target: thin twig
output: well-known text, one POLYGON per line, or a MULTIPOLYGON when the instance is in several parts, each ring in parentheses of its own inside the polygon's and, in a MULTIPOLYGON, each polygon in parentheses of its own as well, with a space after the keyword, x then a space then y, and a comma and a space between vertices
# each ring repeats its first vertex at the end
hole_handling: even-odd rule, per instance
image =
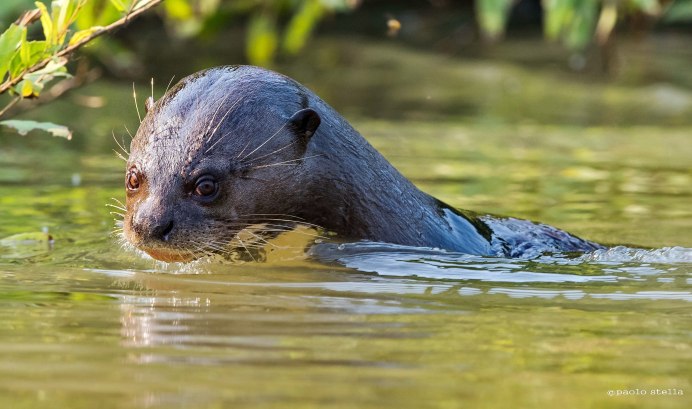
POLYGON ((3 108, 0 111, 0 117, 1 117, 18 102, 21 98, 20 96, 16 96, 3 108))
POLYGON ((0 117, 11 118, 16 116, 21 113, 53 101, 67 93, 86 84, 93 82, 100 77, 101 73, 99 69, 89 69, 84 67, 84 64, 79 64, 77 71, 73 77, 62 80, 51 86, 51 88, 41 93, 39 97, 31 100, 23 99, 18 96, 15 98, 21 103, 13 107, 8 104, 0 113, 0 117))

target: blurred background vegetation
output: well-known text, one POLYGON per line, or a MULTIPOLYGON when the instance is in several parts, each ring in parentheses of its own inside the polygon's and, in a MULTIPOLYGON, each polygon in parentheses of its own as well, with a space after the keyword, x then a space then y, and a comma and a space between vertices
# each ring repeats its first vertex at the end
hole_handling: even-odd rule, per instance
MULTIPOLYGON (((522 92, 530 108, 495 101, 495 109, 519 110, 517 116, 548 120, 554 111, 561 111, 561 117, 587 117, 596 124, 604 120, 604 97, 591 94, 572 81, 658 84, 653 97, 664 100, 662 109, 673 122, 688 113, 688 100, 675 87, 692 85, 688 72, 692 33, 692 0, 486 0, 464 1, 438 0, 417 1, 305 0, 60 0, 42 3, 28 0, 4 0, 0 8, 0 27, 9 32, 17 24, 26 26, 23 42, 13 42, 0 40, 0 59, 7 59, 9 68, 0 71, 7 92, 0 98, 1 120, 20 116, 39 121, 53 119, 26 112, 99 78, 140 84, 155 81, 157 89, 174 79, 214 65, 247 63, 277 68, 324 92, 328 101, 346 110, 359 110, 360 101, 368 100, 359 114, 398 116, 461 115, 478 108, 478 92, 450 93, 439 85, 456 77, 452 66, 440 60, 435 74, 437 99, 427 94, 405 95, 413 75, 422 83, 431 71, 419 58, 426 54, 428 63, 438 58, 460 61, 498 61, 514 64, 538 76, 522 78, 519 73, 502 86, 510 90, 532 80, 536 84, 522 92), (570 105, 547 106, 541 102, 547 91, 540 85, 540 71, 549 66, 555 75, 563 75, 562 81, 580 103, 582 111, 569 110, 570 105), (55 55, 120 18, 127 24, 109 29, 60 61, 55 55), (52 13, 55 31, 64 25, 61 35, 50 34, 43 19, 21 14, 38 7, 44 15, 52 13), (130 20, 127 14, 150 5, 153 9, 130 20), (660 48, 671 51, 673 58, 658 59, 660 48), (355 69, 360 64, 369 64, 367 76, 355 69), (342 92, 356 82, 355 88, 367 92, 342 92), (32 71, 38 62, 43 62, 39 75, 32 71), (377 104, 385 95, 394 102, 377 104), (401 56, 406 50, 412 51, 411 58, 401 56)), ((622 102, 624 112, 607 115, 614 123, 637 122, 643 106, 650 106, 653 96, 626 92, 608 97, 622 102)), ((105 100, 97 94, 81 98, 80 105, 99 108, 105 100)), ((492 82, 493 70, 513 68, 496 66, 484 72, 463 74, 488 78, 492 82)), ((69 123, 80 132, 91 132, 78 124, 69 123)))

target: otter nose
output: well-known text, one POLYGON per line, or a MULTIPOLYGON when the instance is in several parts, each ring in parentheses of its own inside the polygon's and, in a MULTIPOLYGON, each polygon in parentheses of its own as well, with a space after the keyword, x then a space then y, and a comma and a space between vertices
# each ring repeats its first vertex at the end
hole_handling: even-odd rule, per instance
POLYGON ((151 237, 168 243, 170 234, 173 229, 174 223, 172 219, 167 222, 163 222, 154 226, 151 230, 151 237))
POLYGON ((174 221, 171 219, 161 219, 152 217, 147 219, 137 218, 132 223, 133 230, 143 238, 168 242, 170 238, 170 235, 174 227, 174 221))
POLYGON ((175 226, 174 218, 170 209, 165 207, 162 203, 147 200, 140 204, 131 221, 132 228, 142 239, 154 240, 168 242, 175 226))

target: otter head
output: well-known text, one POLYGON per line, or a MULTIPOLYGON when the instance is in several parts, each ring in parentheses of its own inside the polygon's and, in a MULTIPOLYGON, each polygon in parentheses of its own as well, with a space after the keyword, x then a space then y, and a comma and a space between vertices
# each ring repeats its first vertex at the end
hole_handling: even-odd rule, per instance
POLYGON ((302 205, 296 200, 287 200, 287 196, 298 198, 307 181, 310 141, 320 124, 320 115, 309 106, 307 90, 287 77, 255 67, 222 67, 208 70, 185 78, 155 103, 148 103, 148 111, 132 142, 125 177, 127 211, 124 220, 124 236, 127 241, 156 259, 164 261, 187 261, 209 254, 227 251, 239 231, 253 224, 277 222, 281 214, 293 214, 296 207, 302 205))

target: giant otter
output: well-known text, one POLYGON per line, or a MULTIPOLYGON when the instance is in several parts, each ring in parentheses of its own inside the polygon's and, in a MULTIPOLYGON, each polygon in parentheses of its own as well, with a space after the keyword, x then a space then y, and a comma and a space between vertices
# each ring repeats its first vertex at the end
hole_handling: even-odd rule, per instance
POLYGON ((267 232, 285 230, 295 223, 315 225, 344 239, 358 239, 424 247, 433 247, 477 255, 502 256, 530 256, 548 252, 592 251, 602 246, 573 236, 553 227, 519 219, 477 215, 455 209, 421 191, 402 175, 358 133, 343 117, 308 89, 288 77, 265 69, 249 66, 233 66, 208 69, 183 79, 154 104, 147 104, 148 112, 132 141, 126 172, 127 210, 124 220, 124 235, 127 241, 156 259, 164 261, 188 261, 202 256, 226 251, 239 232, 252 225, 264 225, 267 232))

